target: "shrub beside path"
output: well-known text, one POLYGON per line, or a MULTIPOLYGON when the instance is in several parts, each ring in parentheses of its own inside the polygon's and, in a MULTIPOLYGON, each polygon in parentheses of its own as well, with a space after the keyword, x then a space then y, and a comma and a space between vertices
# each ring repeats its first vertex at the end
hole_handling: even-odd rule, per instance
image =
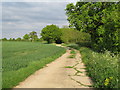
MULTIPOLYGON (((22 82, 20 82, 18 86, 14 87, 15 88, 90 88, 88 87, 92 85, 92 83, 89 77, 87 76, 86 75, 85 67, 81 60, 81 56, 79 52, 80 51, 75 50, 76 53, 75 58, 69 58, 70 54, 71 56, 70 51, 72 50, 67 49, 65 54, 64 54, 60 57, 54 61, 49 64, 48 64, 43 68, 37 71, 22 82)), ((59 46, 61 45, 56 45, 59 46)))

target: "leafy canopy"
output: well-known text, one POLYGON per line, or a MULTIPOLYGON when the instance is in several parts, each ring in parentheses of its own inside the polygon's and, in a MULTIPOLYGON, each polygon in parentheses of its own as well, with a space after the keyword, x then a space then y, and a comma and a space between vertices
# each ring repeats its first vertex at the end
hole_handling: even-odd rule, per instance
POLYGON ((23 37, 24 40, 29 40, 30 38, 28 34, 25 34, 23 37))
POLYGON ((48 25, 44 28, 42 30, 41 35, 44 40, 48 41, 48 43, 56 42, 57 43, 61 42, 60 38, 61 34, 61 32, 58 26, 51 24, 53 25, 48 25))
POLYGON ((105 48, 106 49, 112 51, 120 51, 120 46, 119 48, 120 43, 118 39, 119 37, 118 33, 120 32, 120 16, 119 18, 120 12, 119 10, 120 6, 120 2, 77 2, 75 6, 73 3, 68 4, 66 7, 66 13, 68 17, 68 20, 70 24, 70 27, 75 27, 77 30, 89 33, 91 34, 92 44, 95 49, 99 51, 100 50, 105 48))

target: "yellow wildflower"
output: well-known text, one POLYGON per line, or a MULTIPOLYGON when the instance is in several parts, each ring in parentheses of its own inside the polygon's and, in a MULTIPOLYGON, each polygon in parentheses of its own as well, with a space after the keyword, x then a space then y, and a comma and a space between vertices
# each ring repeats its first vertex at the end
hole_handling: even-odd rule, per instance
POLYGON ((109 78, 106 78, 105 82, 104 83, 104 84, 106 87, 109 83, 109 78))
POLYGON ((104 84, 106 86, 111 82, 109 81, 113 79, 113 77, 108 77, 110 78, 106 78, 104 84))

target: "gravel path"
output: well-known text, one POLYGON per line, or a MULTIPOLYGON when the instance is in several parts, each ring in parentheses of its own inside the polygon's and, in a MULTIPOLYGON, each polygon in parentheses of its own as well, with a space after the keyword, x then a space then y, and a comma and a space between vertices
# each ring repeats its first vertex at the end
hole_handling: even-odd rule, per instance
POLYGON ((67 58, 71 55, 70 52, 72 50, 67 50, 65 54, 64 54, 60 57, 54 61, 49 64, 47 64, 47 66, 37 71, 32 75, 30 76, 24 81, 18 84, 20 85, 17 86, 13 88, 89 88, 90 85, 92 85, 92 83, 89 77, 86 76, 86 73, 84 68, 85 68, 84 64, 82 62, 80 57, 81 57, 80 53, 77 51, 75 52, 77 52, 75 56, 75 58, 67 58))

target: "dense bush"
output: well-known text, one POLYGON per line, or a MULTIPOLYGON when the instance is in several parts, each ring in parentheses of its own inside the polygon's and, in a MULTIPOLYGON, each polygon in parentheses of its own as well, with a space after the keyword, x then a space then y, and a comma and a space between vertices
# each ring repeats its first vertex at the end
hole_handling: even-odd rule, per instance
POLYGON ((61 38, 62 42, 67 43, 77 43, 90 42, 91 38, 90 40, 90 35, 87 33, 78 31, 73 28, 61 28, 61 32, 62 32, 61 38))
POLYGON ((118 56, 116 55, 111 54, 109 51, 107 51, 104 53, 97 53, 93 51, 88 48, 80 48, 80 52, 82 56, 82 59, 85 64, 87 68, 86 67, 88 74, 88 76, 90 76, 94 83, 94 87, 99 88, 117 88, 118 86, 118 80, 119 82, 118 75, 118 56))

